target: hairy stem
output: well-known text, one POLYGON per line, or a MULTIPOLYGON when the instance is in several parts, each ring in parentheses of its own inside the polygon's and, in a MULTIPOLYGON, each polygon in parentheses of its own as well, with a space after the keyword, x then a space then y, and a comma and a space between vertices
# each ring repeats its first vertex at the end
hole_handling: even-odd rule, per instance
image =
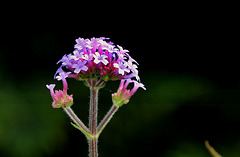
POLYGON ((97 118, 98 102, 98 90, 96 90, 93 88, 91 88, 90 93, 90 111, 89 116, 90 114, 89 121, 89 127, 90 131, 92 134, 93 135, 97 134, 96 133, 97 125, 97 118))
POLYGON ((105 116, 99 125, 97 129, 97 135, 98 137, 109 122, 118 109, 120 107, 118 107, 114 105, 113 105, 109 111, 105 116))
POLYGON ((97 145, 98 141, 98 139, 99 138, 95 137, 89 140, 89 157, 98 157, 98 143, 97 145))
POLYGON ((89 139, 89 157, 96 157, 98 156, 98 152, 97 147, 98 137, 96 136, 97 132, 97 119, 98 101, 98 89, 95 89, 95 85, 94 82, 92 82, 90 90, 90 107, 89 116, 89 127, 92 137, 93 138, 89 139))
POLYGON ((83 134, 87 136, 87 134, 91 134, 91 132, 89 130, 84 124, 77 116, 74 112, 70 107, 65 107, 67 108, 63 108, 64 110, 74 122, 76 124, 77 124, 80 129, 81 127, 80 131, 81 130, 83 134))

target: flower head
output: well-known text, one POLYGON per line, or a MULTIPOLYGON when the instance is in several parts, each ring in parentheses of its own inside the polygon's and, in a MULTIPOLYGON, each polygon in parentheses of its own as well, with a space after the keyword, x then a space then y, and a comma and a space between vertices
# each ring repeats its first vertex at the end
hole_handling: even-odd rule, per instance
POLYGON ((61 63, 60 70, 57 70, 56 74, 61 72, 63 67, 69 72, 68 77, 72 77, 81 80, 88 80, 92 78, 96 78, 101 79, 105 81, 112 80, 117 80, 134 78, 139 79, 137 68, 138 63, 127 53, 130 51, 124 49, 118 45, 116 46, 111 42, 106 41, 110 38, 100 37, 102 38, 96 38, 86 39, 80 38, 76 39, 76 43, 74 46, 75 50, 71 53, 62 57, 62 59, 57 62, 57 64, 61 63))
POLYGON ((119 87, 117 92, 113 94, 112 95, 113 104, 119 107, 120 106, 124 105, 122 104, 127 104, 132 95, 136 92, 139 87, 144 89, 145 91, 146 89, 143 84, 138 82, 134 80, 128 79, 125 80, 121 80, 119 87), (134 86, 132 90, 127 89, 127 88, 129 84, 130 83, 134 83, 134 86))
POLYGON ((46 86, 50 91, 51 95, 53 99, 52 106, 53 108, 68 107, 72 105, 73 103, 73 99, 72 95, 68 95, 67 92, 67 86, 66 77, 67 77, 69 73, 61 72, 60 71, 59 76, 56 76, 56 79, 64 81, 63 82, 63 90, 55 90, 55 91, 54 93, 55 84, 46 85, 46 86))

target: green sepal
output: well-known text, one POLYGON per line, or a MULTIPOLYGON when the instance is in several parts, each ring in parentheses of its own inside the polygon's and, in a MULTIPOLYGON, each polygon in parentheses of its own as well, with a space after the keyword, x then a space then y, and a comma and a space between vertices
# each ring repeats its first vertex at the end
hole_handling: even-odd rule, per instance
POLYGON ((117 106, 115 107, 120 107, 124 104, 127 104, 129 101, 130 100, 126 98, 121 94, 117 93, 113 93, 115 94, 112 94, 112 99, 113 105, 117 106))
POLYGON ((88 139, 93 139, 93 135, 90 134, 85 131, 85 130, 71 122, 70 122, 72 126, 73 126, 77 129, 81 131, 88 139))
POLYGON ((73 105, 73 101, 72 101, 68 103, 63 106, 63 107, 67 108, 72 106, 73 105))
POLYGON ((123 105, 125 100, 121 100, 119 101, 113 101, 113 104, 117 107, 119 107, 123 105))
POLYGON ((99 86, 95 86, 94 89, 94 90, 98 90, 102 88, 106 85, 106 82, 103 83, 103 84, 99 86))
POLYGON ((101 78, 106 82, 109 80, 109 76, 107 75, 101 78))
POLYGON ((91 88, 87 81, 83 81, 84 85, 90 88, 91 88))

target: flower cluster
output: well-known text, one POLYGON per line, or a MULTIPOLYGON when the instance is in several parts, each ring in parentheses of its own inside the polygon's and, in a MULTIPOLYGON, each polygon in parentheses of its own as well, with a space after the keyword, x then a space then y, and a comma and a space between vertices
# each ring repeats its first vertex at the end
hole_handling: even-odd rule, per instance
POLYGON ((70 107, 73 103, 73 99, 72 95, 68 95, 67 92, 68 84, 67 86, 66 77, 67 77, 69 73, 66 73, 62 71, 62 72, 59 73, 59 76, 56 77, 57 80, 62 80, 63 84, 63 90, 55 90, 55 94, 54 92, 55 84, 46 85, 46 86, 50 91, 51 95, 53 99, 52 106, 54 108, 66 107, 70 107))
POLYGON ((80 38, 76 39, 76 43, 74 46, 75 50, 71 53, 67 55, 65 54, 62 59, 57 62, 57 64, 61 63, 60 67, 57 71, 55 75, 55 79, 63 81, 63 90, 54 91, 55 84, 46 85, 49 90, 50 90, 53 100, 52 106, 55 108, 64 107, 68 107, 73 104, 73 100, 72 95, 67 95, 67 86, 66 77, 73 78, 79 80, 84 80, 88 83, 89 87, 102 88, 105 82, 109 80, 121 80, 121 82, 118 91, 114 94, 112 96, 113 101, 116 106, 120 106, 127 103, 132 95, 136 92, 136 90, 140 87, 146 90, 143 84, 138 82, 140 79, 138 73, 137 67, 138 63, 128 54, 128 50, 124 50, 120 45, 115 46, 112 42, 107 42, 108 38, 102 37, 100 38, 96 38, 86 39, 80 38), (131 91, 126 89, 129 83, 134 83, 134 87, 131 91), (137 81, 131 79, 135 78, 137 81))
POLYGON ((76 43, 74 46, 75 50, 71 54, 65 55, 57 63, 61 63, 60 67, 57 71, 55 76, 64 69, 71 72, 68 76, 79 80, 100 79, 105 81, 112 80, 118 80, 123 79, 136 78, 136 80, 139 80, 138 72, 137 67, 138 63, 128 54, 128 50, 124 50, 121 46, 117 45, 117 47, 111 42, 107 42, 108 38, 102 37, 100 38, 96 38, 86 39, 80 38, 76 39, 76 43))
POLYGON ((119 87, 117 92, 113 94, 112 95, 113 104, 118 107, 122 106, 123 104, 127 104, 132 95, 136 92, 139 87, 143 88, 145 91, 146 89, 143 84, 136 81, 134 80, 128 79, 126 80, 121 80, 119 87), (129 84, 130 83, 134 83, 134 86, 132 90, 128 90, 127 88, 129 84))

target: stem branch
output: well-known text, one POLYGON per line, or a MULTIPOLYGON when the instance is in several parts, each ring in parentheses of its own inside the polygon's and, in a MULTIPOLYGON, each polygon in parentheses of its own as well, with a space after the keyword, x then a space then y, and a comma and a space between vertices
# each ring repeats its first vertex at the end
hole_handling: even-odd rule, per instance
POLYGON ((109 122, 118 109, 120 107, 118 107, 114 105, 113 105, 109 111, 105 116, 97 128, 97 136, 101 135, 100 134, 109 122))
POLYGON ((64 110, 69 116, 78 126, 79 128, 80 126, 81 130, 85 135, 90 134, 92 133, 89 131, 89 130, 84 124, 77 116, 74 112, 70 107, 65 107, 67 108, 63 108, 64 110))

